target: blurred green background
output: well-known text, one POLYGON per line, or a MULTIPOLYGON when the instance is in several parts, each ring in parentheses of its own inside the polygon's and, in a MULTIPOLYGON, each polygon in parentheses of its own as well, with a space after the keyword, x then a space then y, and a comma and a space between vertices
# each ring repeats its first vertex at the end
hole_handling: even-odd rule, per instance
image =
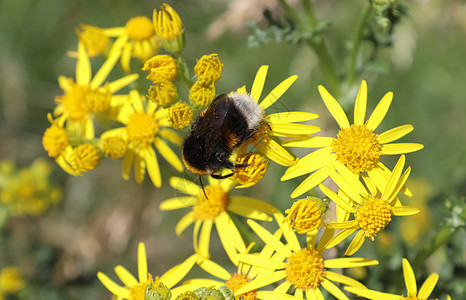
MULTIPOLYGON (((415 244, 411 245, 398 235, 403 223, 396 219, 384 238, 374 244, 367 243, 358 254, 381 260, 380 270, 374 269, 370 288, 383 290, 400 284, 399 294, 405 291, 400 277, 397 282, 389 272, 400 272, 401 257, 410 257, 445 220, 444 204, 447 199, 466 195, 466 69, 464 61, 466 50, 466 5, 462 0, 409 1, 410 13, 396 28, 394 46, 381 53, 382 67, 373 66, 356 79, 368 81, 368 113, 387 91, 394 91, 394 101, 378 132, 404 124, 412 124, 415 130, 401 141, 425 144, 423 151, 407 155, 407 163, 413 168, 408 185, 414 192, 413 203, 419 203, 428 212, 407 228, 420 226, 415 244)), ((186 211, 162 212, 157 207, 161 201, 175 196, 166 179, 177 173, 163 161, 164 176, 163 188, 155 189, 147 178, 143 185, 121 179, 121 162, 105 161, 100 167, 80 178, 72 178, 49 159, 54 168, 52 180, 62 188, 64 199, 39 217, 12 217, 3 227, 0 234, 0 268, 14 264, 21 268, 28 283, 25 289, 10 297, 17 299, 110 299, 110 294, 97 279, 96 274, 99 269, 114 278, 113 267, 120 263, 136 274, 137 242, 144 241, 148 250, 149 272, 158 276, 193 253, 190 229, 181 240, 174 235, 174 225, 186 211)), ((36 1, 30 0, 1 0, 0 8, 0 160, 11 160, 19 167, 29 166, 37 157, 47 157, 41 143, 42 133, 49 125, 46 114, 54 110, 54 97, 63 94, 57 83, 58 75, 74 77, 76 59, 65 56, 67 51, 75 51, 77 44, 75 29, 81 23, 104 27, 123 26, 129 18, 141 15, 152 17, 152 9, 161 7, 161 1, 59 0, 36 1)), ((318 113, 321 117, 311 124, 322 127, 323 134, 336 134, 336 124, 324 106, 317 91, 318 84, 328 85, 317 66, 316 57, 308 46, 298 44, 272 43, 248 49, 246 21, 253 20, 263 27, 262 10, 267 7, 276 15, 283 13, 274 1, 168 1, 180 15, 186 29, 186 49, 182 52, 190 67, 204 54, 218 53, 224 65, 221 79, 216 86, 217 93, 228 92, 246 84, 249 89, 257 69, 264 64, 270 65, 265 89, 269 91, 286 77, 297 73, 300 78, 285 95, 277 109, 302 110, 318 113)), ((432 296, 444 298, 447 292, 460 298, 464 295, 466 244, 464 231, 456 234, 454 239, 441 248, 415 271, 419 281, 434 271, 440 273, 440 280, 432 296)), ((358 17, 366 1, 322 1, 314 1, 317 18, 332 23, 325 33, 330 51, 337 65, 344 65, 349 42, 353 36, 358 17)), ((300 181, 279 182, 284 168, 272 167, 265 178, 254 188, 241 192, 272 203, 283 210, 292 204, 289 195, 300 181)), ((225 257, 215 233, 212 238, 212 255, 222 261, 225 257)), ((347 91, 347 97, 354 100, 357 90, 347 91)), ((394 158, 386 162, 391 169, 395 162, 394 158)), ((363 43, 361 51, 369 51, 369 46, 363 43)), ((180 176, 195 179, 186 172, 180 176)))

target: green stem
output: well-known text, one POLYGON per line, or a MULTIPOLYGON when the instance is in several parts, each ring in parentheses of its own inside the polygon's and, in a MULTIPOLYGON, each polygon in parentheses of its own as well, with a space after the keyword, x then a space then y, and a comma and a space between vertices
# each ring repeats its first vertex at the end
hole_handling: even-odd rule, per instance
POLYGON ((453 228, 449 225, 444 225, 432 239, 428 242, 423 245, 419 250, 413 261, 413 268, 416 269, 423 264, 428 257, 432 254, 439 248, 451 239, 456 232, 457 232, 458 228, 453 228))
POLYGON ((183 83, 189 93, 189 91, 193 84, 189 70, 187 65, 185 61, 180 52, 176 52, 175 54, 174 52, 175 59, 177 63, 177 79, 181 81, 183 83))
POLYGON ((369 2, 360 17, 356 30, 356 33, 354 37, 352 48, 350 55, 350 59, 347 74, 347 80, 349 87, 353 84, 355 77, 356 62, 359 51, 363 33, 364 27, 372 11, 372 6, 369 2))

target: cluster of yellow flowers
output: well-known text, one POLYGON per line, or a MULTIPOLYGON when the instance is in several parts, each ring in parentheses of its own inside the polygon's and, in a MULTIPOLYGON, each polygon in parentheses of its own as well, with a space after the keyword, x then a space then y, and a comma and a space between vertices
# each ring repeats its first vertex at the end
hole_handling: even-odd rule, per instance
MULTIPOLYGON (((264 110, 265 123, 252 147, 239 147, 230 159, 248 167, 235 169, 232 178, 221 180, 210 178, 205 189, 181 177, 170 177, 169 185, 187 195, 165 200, 160 205, 161 210, 192 208, 176 225, 175 231, 178 236, 193 223, 193 255, 161 276, 154 277, 148 272, 145 246, 141 243, 138 250, 139 271, 137 279, 121 265, 114 270, 125 286, 120 286, 103 273, 98 273, 99 279, 113 294, 122 299, 146 299, 149 286, 162 284, 171 291, 166 296, 153 299, 191 299, 185 294, 202 287, 217 288, 225 285, 232 290, 236 299, 323 299, 322 288, 340 300, 349 299, 343 290, 372 299, 427 299, 438 279, 438 274, 432 274, 418 293, 413 272, 406 259, 403 264, 408 296, 400 296, 371 291, 359 282, 342 274, 339 269, 371 266, 378 264, 376 260, 352 257, 367 238, 372 240, 390 223, 392 216, 406 216, 418 213, 420 209, 403 205, 398 197, 400 193, 411 196, 411 191, 405 186, 411 167, 405 168, 405 154, 423 149, 423 145, 414 143, 393 143, 413 130, 412 125, 404 125, 379 133, 375 133, 389 109, 393 96, 392 92, 386 93, 366 122, 367 84, 362 80, 354 108, 354 123, 350 123, 344 111, 337 101, 322 85, 318 87, 322 99, 341 129, 334 137, 312 136, 321 128, 301 123, 318 118, 316 114, 298 111, 273 113, 266 112, 297 79, 296 75, 285 79, 263 98, 262 94, 269 66, 260 66, 248 94, 264 110), (251 187, 266 174, 269 160, 287 168, 281 181, 309 175, 290 195, 295 198, 318 186, 331 201, 308 197, 298 200, 283 214, 271 204, 251 197, 230 195, 233 188, 251 187), (212 227, 214 223, 223 247, 237 271, 232 274, 211 259, 209 251, 212 227), (231 217, 232 213, 242 216, 265 245, 260 252, 252 252, 253 245, 247 245, 231 217), (219 279, 192 279, 175 288, 195 264, 219 279), (346 251, 347 258, 328 258, 327 250, 343 242, 357 231, 346 251), (387 168, 379 159, 384 155, 401 155, 394 169, 387 168), (303 158, 296 158, 286 149, 294 147, 314 149, 303 158), (276 230, 271 232, 255 221, 276 221, 276 230), (327 177, 339 187, 336 193, 326 186, 327 177), (329 205, 335 208, 335 215, 326 214, 329 205), (300 244, 301 234, 305 236, 305 245, 300 244)), ((160 11, 154 10, 153 20, 143 17, 133 18, 123 27, 105 29, 84 25, 78 30, 79 42, 77 54, 76 79, 59 76, 59 83, 65 94, 56 98, 57 106, 53 114, 47 115, 52 125, 43 134, 43 147, 65 171, 76 176, 95 168, 103 158, 122 159, 123 178, 128 179, 133 165, 135 181, 142 182, 147 171, 154 185, 160 188, 162 179, 154 147, 180 173, 184 169, 178 153, 168 146, 167 141, 181 147, 183 137, 176 131, 191 124, 194 110, 208 105, 216 95, 214 83, 221 78, 222 65, 217 54, 206 55, 199 59, 194 69, 197 80, 193 82, 181 52, 185 45, 183 25, 177 13, 165 3, 160 11), (111 82, 105 81, 119 59, 123 70, 128 73, 131 69, 131 57, 137 57, 151 84, 145 97, 134 87, 139 74, 129 74, 111 82), (105 55, 106 60, 92 78, 90 56, 105 55), (178 88, 181 83, 189 94, 189 102, 181 102, 178 88), (113 121, 121 123, 122 127, 108 128, 113 121), (130 87, 128 94, 115 94, 120 90, 130 87), (164 48, 167 54, 158 54, 159 48, 164 48), (98 137, 95 130, 105 128, 98 137)), ((248 93, 244 86, 237 89, 237 93, 248 93)))

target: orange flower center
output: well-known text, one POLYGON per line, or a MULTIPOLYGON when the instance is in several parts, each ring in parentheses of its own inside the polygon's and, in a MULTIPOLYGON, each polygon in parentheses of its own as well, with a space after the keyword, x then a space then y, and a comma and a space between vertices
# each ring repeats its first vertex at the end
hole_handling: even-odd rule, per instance
POLYGON ((292 254, 287 260, 285 269, 286 273, 286 279, 296 288, 301 289, 304 291, 317 288, 325 278, 324 260, 320 252, 314 249, 303 249, 292 254))
POLYGON ((203 191, 199 194, 197 204, 193 207, 194 217, 201 220, 212 220, 214 219, 227 208, 229 201, 228 193, 224 192, 220 186, 215 186, 209 185, 205 187, 205 192, 207 195, 208 199, 206 199, 203 191))
POLYGON ((381 147, 377 139, 377 135, 367 128, 366 124, 362 125, 353 125, 349 128, 341 128, 336 140, 333 141, 331 145, 332 149, 336 154, 338 160, 354 173, 357 174, 371 169, 379 161, 379 157, 381 154, 381 147))
POLYGON ((392 215, 391 207, 388 203, 381 199, 377 199, 372 197, 366 201, 362 207, 360 207, 357 213, 356 218, 359 224, 359 227, 364 231, 365 235, 373 240, 378 232, 384 228, 391 220, 391 213, 392 215))
POLYGON ((129 20, 126 24, 126 29, 128 33, 129 38, 133 40, 147 40, 154 36, 155 30, 152 21, 148 18, 144 16, 140 16, 138 17, 134 17, 129 20))

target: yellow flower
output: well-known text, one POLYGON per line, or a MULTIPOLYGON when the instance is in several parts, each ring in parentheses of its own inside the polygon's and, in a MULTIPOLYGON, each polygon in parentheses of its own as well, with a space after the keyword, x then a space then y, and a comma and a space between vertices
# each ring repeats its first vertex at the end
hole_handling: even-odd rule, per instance
POLYGON ((164 79, 159 79, 154 82, 154 85, 150 86, 147 97, 151 101, 152 101, 158 105, 165 106, 169 105, 178 98, 178 93, 177 89, 173 83, 164 79))
POLYGON ((379 103, 368 120, 364 122, 366 110, 367 96, 367 87, 366 82, 362 81, 356 101, 354 113, 354 124, 350 125, 348 119, 340 105, 323 86, 319 86, 319 91, 325 104, 341 128, 336 138, 328 137, 316 137, 292 139, 283 143, 284 146, 291 147, 321 148, 300 159, 298 163, 289 168, 280 180, 288 180, 309 173, 313 173, 298 186, 291 195, 294 198, 310 190, 331 175, 329 170, 336 170, 345 169, 344 174, 350 174, 348 180, 352 183, 359 179, 359 175, 366 173, 375 183, 378 187, 383 185, 380 179, 390 176, 388 169, 378 160, 381 155, 390 155, 408 153, 422 149, 423 145, 415 143, 390 143, 413 131, 413 125, 405 125, 397 127, 380 134, 375 134, 374 132, 385 116, 391 103, 393 96, 392 92, 387 93, 379 103))
POLYGON ((194 68, 194 70, 199 80, 209 82, 215 82, 219 80, 221 76, 221 72, 223 64, 220 62, 218 54, 214 54, 206 55, 202 56, 197 62, 194 68))
POLYGON ((158 80, 163 79, 169 81, 173 81, 177 74, 177 64, 174 58, 168 55, 156 55, 145 62, 144 66, 143 66, 142 70, 149 71, 148 79, 152 80, 155 84, 158 80))
POLYGON ((0 171, 0 204, 4 205, 12 215, 16 216, 21 215, 38 215, 44 212, 50 205, 58 202, 61 198, 61 192, 59 188, 51 184, 49 177, 52 170, 50 163, 43 159, 37 159, 28 167, 18 170, 11 164, 12 169, 8 172, 4 172, 4 166, 7 162, 1 162, 2 167, 0 171))
POLYGON ((192 211, 185 215, 176 225, 175 232, 180 236, 185 229, 194 223, 194 228, 193 239, 195 251, 202 257, 209 258, 209 245, 212 226, 215 224, 218 233, 225 250, 232 261, 236 264, 238 260, 236 257, 237 251, 244 253, 246 249, 245 245, 238 230, 231 219, 228 213, 233 213, 241 215, 245 217, 261 220, 272 220, 268 215, 276 210, 272 205, 253 198, 241 196, 230 196, 229 192, 233 187, 235 183, 228 180, 216 180, 209 177, 209 185, 205 186, 205 195, 202 188, 194 183, 185 179, 173 176, 170 180, 170 184, 173 188, 189 195, 174 198, 163 201, 160 205, 160 210, 173 210, 181 208, 192 207, 192 211))
POLYGON ((186 104, 181 102, 177 102, 169 108, 168 117, 169 126, 176 129, 181 129, 191 124, 193 113, 189 105, 186 104))
POLYGON ((116 137, 126 142, 127 145, 123 160, 122 174, 124 179, 129 179, 131 168, 134 164, 134 173, 136 181, 140 183, 144 180, 146 168, 154 186, 161 187, 161 175, 153 145, 167 161, 180 173, 183 169, 183 165, 178 157, 162 138, 166 139, 176 145, 181 146, 182 142, 181 136, 173 130, 166 128, 168 125, 168 109, 159 109, 157 105, 139 94, 135 89, 129 93, 129 100, 127 104, 121 107, 120 112, 117 117, 118 121, 126 126, 108 130, 102 134, 101 139, 106 139, 112 137, 116 137))
POLYGON ((80 29, 76 29, 76 33, 79 39, 83 44, 86 50, 89 57, 95 57, 100 55, 104 53, 108 50, 110 44, 110 40, 105 34, 104 30, 98 27, 84 24, 80 24, 80 29))
MULTIPOLYGON (((138 280, 124 267, 120 265, 115 267, 115 272, 124 285, 125 286, 120 286, 103 273, 99 271, 97 275, 99 279, 106 288, 116 296, 122 299, 139 300, 145 300, 145 290, 148 284, 152 282, 152 275, 148 271, 146 254, 146 250, 143 243, 139 243, 138 250, 138 280)), ((169 270, 163 275, 154 279, 154 280, 157 285, 160 281, 169 288, 171 288, 184 278, 184 276, 188 273, 195 263, 196 259, 196 255, 192 255, 183 262, 169 270)), ((175 289, 171 290, 174 297, 179 294, 175 289)))
POLYGON ((182 22, 180 18, 174 9, 167 4, 165 2, 158 13, 156 9, 154 9, 153 14, 153 21, 156 33, 159 38, 164 49, 169 52, 172 53, 180 52, 184 47, 184 31, 182 22))
POLYGON ((189 99, 191 103, 195 106, 199 106, 204 107, 208 106, 213 100, 215 96, 215 86, 213 82, 208 82, 199 80, 194 83, 189 92, 189 99))
POLYGON ((109 37, 118 37, 117 41, 121 40, 123 47, 123 51, 121 57, 121 64, 124 71, 129 73, 130 69, 130 65, 131 57, 137 57, 142 62, 144 62, 157 53, 159 46, 157 37, 155 34, 155 29, 150 19, 144 16, 137 16, 139 17, 134 17, 129 20, 124 27, 117 27, 104 29, 104 33, 109 37))
POLYGON ((0 270, 0 299, 4 299, 6 294, 11 294, 23 289, 26 284, 21 271, 18 267, 11 266, 7 266, 0 270))
POLYGON ((388 225, 391 220, 391 215, 400 216, 406 216, 418 213, 419 209, 414 207, 402 206, 400 202, 397 198, 398 194, 403 187, 410 173, 410 167, 402 174, 403 169, 405 162, 405 157, 402 155, 390 176, 385 183, 385 187, 380 195, 373 186, 372 190, 367 191, 360 182, 358 186, 345 186, 345 188, 339 187, 342 193, 336 194, 322 184, 319 186, 326 195, 337 204, 337 218, 338 222, 331 223, 327 224, 327 228, 331 228, 342 229, 335 237, 331 239, 327 246, 329 248, 335 246, 355 231, 359 230, 344 255, 352 255, 361 247, 367 237, 374 240, 377 233, 388 225), (354 215, 356 219, 348 221, 350 214, 354 215))
POLYGON ((242 154, 237 157, 235 165, 246 165, 246 167, 232 169, 234 175, 230 178, 234 181, 241 184, 241 185, 234 188, 244 188, 249 187, 254 185, 261 179, 262 179, 268 169, 268 160, 264 159, 260 154, 256 153, 245 153, 247 154, 242 154))
POLYGON ((116 106, 118 102, 118 97, 112 94, 123 88, 138 78, 138 74, 129 75, 109 83, 102 85, 120 57, 123 39, 119 39, 114 43, 107 59, 92 78, 91 64, 88 56, 82 43, 78 43, 78 57, 76 69, 76 82, 71 78, 60 76, 58 79, 60 87, 64 90, 64 95, 56 98, 57 106, 53 114, 62 117, 66 119, 66 128, 72 131, 82 137, 90 139, 94 138, 94 133, 93 114, 105 112, 111 108, 116 106))
POLYGON ((257 296, 261 299, 283 299, 290 287, 294 286, 294 296, 302 300, 305 294, 307 299, 323 299, 320 288, 324 288, 331 294, 340 300, 349 298, 331 281, 335 281, 346 285, 363 288, 362 284, 352 278, 327 270, 333 268, 354 268, 379 264, 376 260, 360 258, 345 258, 327 259, 323 258, 326 244, 333 234, 333 230, 325 231, 316 247, 314 247, 317 231, 310 236, 307 247, 302 248, 295 233, 284 222, 284 217, 279 213, 275 213, 274 216, 284 235, 286 242, 282 242, 280 239, 252 220, 248 220, 248 223, 255 233, 263 240, 265 244, 274 250, 269 256, 260 258, 253 254, 238 254, 239 260, 249 265, 264 269, 251 281, 240 288, 236 293, 243 293, 273 284, 279 284, 273 291, 258 291, 257 296))
POLYGON ((407 259, 403 258, 403 273, 405 282, 407 289, 408 295, 406 296, 397 295, 385 293, 375 291, 365 288, 364 289, 356 287, 345 287, 345 289, 352 293, 364 298, 376 300, 404 300, 402 299, 411 300, 427 300, 434 288, 440 276, 436 273, 431 274, 426 280, 423 284, 418 293, 416 282, 415 275, 407 259))
MULTIPOLYGON (((266 96, 260 101, 261 96, 269 66, 264 65, 260 67, 252 85, 250 95, 254 101, 259 103, 260 107, 265 111, 265 120, 267 124, 261 129, 256 139, 254 146, 257 150, 266 156, 271 160, 283 166, 290 166, 296 163, 295 158, 276 141, 271 137, 307 137, 311 134, 319 131, 319 127, 303 124, 297 124, 300 122, 311 120, 319 117, 316 114, 304 112, 284 112, 267 114, 266 109, 270 107, 284 94, 297 78, 297 75, 291 76, 283 81, 278 85, 266 96)), ((244 86, 236 91, 240 93, 247 93, 244 86)))
POLYGON ((308 198, 297 200, 299 201, 294 202, 291 208, 284 212, 288 214, 285 219, 288 224, 292 230, 300 234, 312 232, 321 228, 322 220, 322 212, 319 203, 323 201, 315 197, 306 197, 308 198))

